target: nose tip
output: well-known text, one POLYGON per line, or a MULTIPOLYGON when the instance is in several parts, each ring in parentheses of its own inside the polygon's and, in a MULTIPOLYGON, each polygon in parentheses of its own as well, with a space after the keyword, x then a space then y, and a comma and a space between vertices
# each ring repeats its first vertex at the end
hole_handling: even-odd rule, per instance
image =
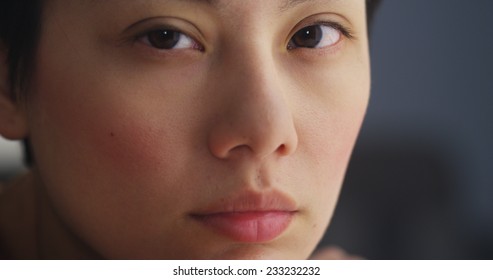
POLYGON ((209 149, 214 156, 221 159, 226 159, 242 155, 249 155, 258 158, 264 158, 269 155, 286 156, 294 152, 298 144, 298 138, 293 119, 292 113, 281 92, 274 82, 263 79, 261 83, 255 83, 256 86, 251 86, 255 81, 248 81, 248 86, 239 86, 240 90, 235 91, 233 100, 224 105, 223 113, 218 114, 209 135, 209 149))
POLYGON ((215 123, 209 134, 209 149, 216 158, 223 159, 248 155, 258 158, 264 158, 269 155, 284 156, 292 154, 296 149, 298 145, 298 137, 291 112, 282 97, 279 93, 264 92, 253 95, 245 94, 245 98, 239 99, 233 104, 228 104, 229 108, 222 114, 218 115, 215 123))
POLYGON ((291 154, 297 149, 298 137, 293 116, 293 111, 289 103, 289 88, 280 76, 279 66, 269 48, 264 48, 263 44, 237 44, 243 55, 238 57, 237 52, 225 52, 224 57, 221 57, 221 65, 215 74, 221 77, 221 82, 214 83, 213 88, 217 99, 215 115, 212 127, 209 132, 208 144, 210 152, 217 158, 224 159, 246 155, 257 158, 264 158, 270 155, 279 156, 286 156, 291 154))
POLYGON ((279 116, 277 122, 273 118, 263 121, 259 120, 262 114, 251 115, 250 119, 243 117, 237 117, 241 121, 227 123, 230 125, 216 126, 209 136, 209 149, 216 158, 223 159, 227 159, 250 156, 255 158, 262 159, 270 155, 283 156, 287 156, 291 154, 296 150, 298 142, 298 138, 294 128, 289 119, 279 116))

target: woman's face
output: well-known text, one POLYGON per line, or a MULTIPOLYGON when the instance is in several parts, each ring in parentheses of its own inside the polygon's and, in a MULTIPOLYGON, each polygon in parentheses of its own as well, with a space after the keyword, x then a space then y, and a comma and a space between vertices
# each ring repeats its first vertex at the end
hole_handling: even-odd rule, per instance
POLYGON ((208 259, 212 258, 299 259, 308 257, 322 236, 332 215, 350 155, 366 109, 369 93, 369 63, 364 0, 258 1, 224 0, 154 0, 124 1, 46 0, 34 77, 28 101, 28 124, 40 181, 59 216, 78 237, 106 258, 208 259))

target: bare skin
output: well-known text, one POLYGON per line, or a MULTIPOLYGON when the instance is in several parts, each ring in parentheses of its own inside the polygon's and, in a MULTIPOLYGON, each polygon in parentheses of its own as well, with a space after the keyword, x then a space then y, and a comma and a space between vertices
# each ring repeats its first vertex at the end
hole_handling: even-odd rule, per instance
POLYGON ((0 226, 0 258, 7 259, 100 259, 101 257, 73 234, 59 219, 44 196, 34 184, 31 172, 20 176, 5 186, 0 186, 0 226))
MULTIPOLYGON (((0 99, 0 134, 9 139, 30 138, 37 166, 1 195, 0 235, 14 258, 206 259, 305 259, 309 257, 326 229, 335 206, 349 158, 366 110, 370 88, 368 48, 364 0, 298 2, 288 6, 286 1, 217 1, 212 5, 202 1, 117 1, 91 2, 76 0, 50 0, 46 4, 34 75, 24 104, 10 100, 6 79, 2 80, 0 99), (250 229, 244 219, 255 221, 258 233, 244 236, 235 227, 250 229), (264 225, 273 216, 284 220, 274 222, 282 228, 274 232, 264 225), (233 201, 247 214, 238 218, 229 212, 233 201), (321 40, 315 44, 300 33, 321 32, 321 40), (162 39, 163 32, 175 32, 176 45, 162 39), (212 229, 204 220, 214 220, 212 229)), ((6 69, 4 63, 1 70, 4 78, 6 69)))

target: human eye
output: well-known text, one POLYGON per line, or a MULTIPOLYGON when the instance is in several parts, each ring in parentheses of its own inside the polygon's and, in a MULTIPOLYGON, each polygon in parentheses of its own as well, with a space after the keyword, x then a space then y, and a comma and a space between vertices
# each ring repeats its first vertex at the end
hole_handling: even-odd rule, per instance
POLYGON ((155 29, 148 31, 143 34, 138 36, 138 41, 150 47, 160 50, 185 49, 191 49, 202 50, 202 46, 195 40, 189 36, 180 31, 170 28, 162 28, 158 29, 155 29))
POLYGON ((337 23, 329 22, 324 22, 303 27, 294 34, 291 38, 288 44, 287 48, 291 50, 292 49, 303 48, 324 48, 332 46, 337 44, 341 39, 344 36, 350 39, 352 36, 348 29, 337 23))

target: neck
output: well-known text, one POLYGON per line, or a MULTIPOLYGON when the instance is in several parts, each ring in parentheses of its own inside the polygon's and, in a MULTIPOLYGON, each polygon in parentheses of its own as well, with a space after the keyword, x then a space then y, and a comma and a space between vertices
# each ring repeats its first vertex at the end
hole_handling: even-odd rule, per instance
POLYGON ((1 238, 11 257, 15 259, 99 259, 100 257, 76 235, 73 232, 64 222, 53 206, 47 193, 44 185, 36 170, 33 170, 15 181, 11 187, 5 193, 2 201, 7 203, 0 202, 2 217, 0 217, 1 233, 1 238))

